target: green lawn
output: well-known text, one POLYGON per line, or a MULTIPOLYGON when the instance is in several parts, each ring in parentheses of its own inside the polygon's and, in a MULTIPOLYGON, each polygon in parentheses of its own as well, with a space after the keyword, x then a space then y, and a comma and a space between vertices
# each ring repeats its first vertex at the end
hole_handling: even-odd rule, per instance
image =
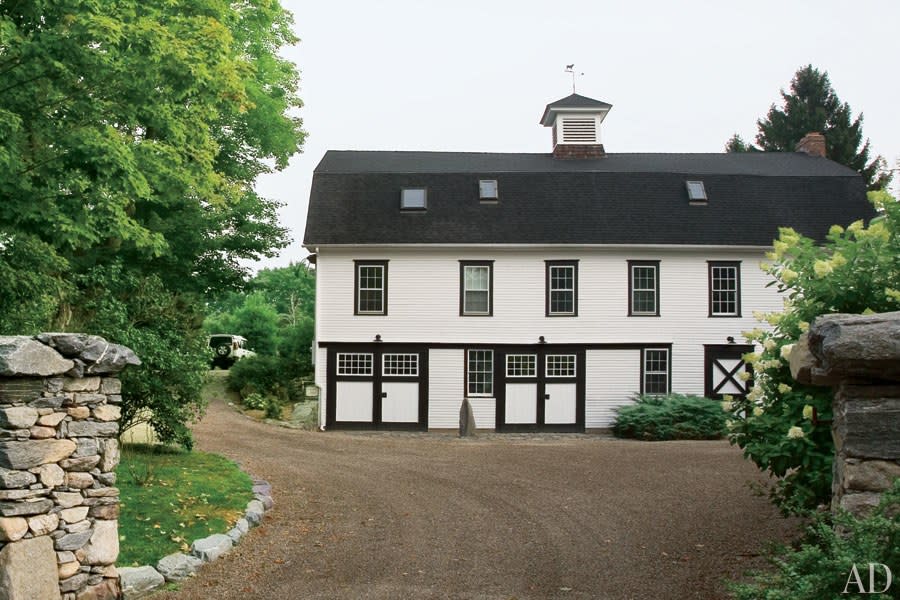
POLYGON ((160 558, 174 552, 188 551, 191 541, 216 533, 225 533, 243 515, 247 502, 252 499, 252 480, 232 462, 221 456, 196 451, 188 452, 170 447, 137 444, 123 446, 121 462, 117 470, 117 482, 121 495, 121 508, 119 520, 120 554, 117 562, 118 566, 155 565, 160 558))

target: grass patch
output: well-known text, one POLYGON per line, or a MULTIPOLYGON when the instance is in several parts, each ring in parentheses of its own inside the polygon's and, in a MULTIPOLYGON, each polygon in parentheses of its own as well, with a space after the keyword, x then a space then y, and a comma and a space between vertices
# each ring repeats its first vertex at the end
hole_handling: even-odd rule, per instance
POLYGON ((121 462, 117 470, 117 483, 122 497, 119 521, 120 553, 118 561, 119 566, 154 564, 161 558, 171 553, 188 551, 191 541, 216 533, 224 533, 243 515, 246 505, 252 498, 252 482, 248 475, 240 470, 235 463, 221 456, 196 451, 190 452, 171 447, 136 444, 123 446, 121 462))
POLYGON ((702 397, 678 394, 670 394, 663 396, 644 395, 637 397, 634 404, 621 407, 617 410, 617 418, 613 428, 614 434, 618 437, 630 438, 653 441, 683 439, 693 440, 718 439, 724 435, 727 415, 723 410, 721 403, 702 397))

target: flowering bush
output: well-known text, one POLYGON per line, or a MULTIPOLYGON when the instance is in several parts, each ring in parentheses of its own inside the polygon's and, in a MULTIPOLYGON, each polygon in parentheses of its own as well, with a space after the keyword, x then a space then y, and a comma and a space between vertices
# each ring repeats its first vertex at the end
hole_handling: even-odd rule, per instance
POLYGON ((772 283, 784 296, 784 312, 754 315, 770 326, 743 333, 745 337, 761 346, 761 351, 744 357, 754 368, 754 386, 747 396, 730 404, 729 439, 743 449, 744 455, 778 480, 769 490, 773 500, 785 514, 799 512, 828 501, 831 493, 833 446, 830 429, 832 395, 830 389, 801 385, 792 379, 787 362, 794 344, 816 316, 831 313, 860 313, 883 312, 900 309, 900 205, 885 192, 872 192, 869 197, 881 214, 866 227, 860 220, 845 229, 837 225, 831 227, 824 244, 820 246, 789 228, 782 228, 767 257, 773 262, 760 265, 775 279, 772 283))

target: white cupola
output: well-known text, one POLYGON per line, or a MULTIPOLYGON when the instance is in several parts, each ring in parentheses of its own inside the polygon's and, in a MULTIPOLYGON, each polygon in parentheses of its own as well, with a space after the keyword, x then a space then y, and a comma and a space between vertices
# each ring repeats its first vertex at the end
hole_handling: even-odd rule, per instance
POLYGON ((605 154, 600 134, 600 126, 613 105, 573 93, 569 96, 547 105, 540 122, 546 127, 552 127, 553 141, 553 154, 555 158, 568 159, 579 159, 602 158, 605 154))

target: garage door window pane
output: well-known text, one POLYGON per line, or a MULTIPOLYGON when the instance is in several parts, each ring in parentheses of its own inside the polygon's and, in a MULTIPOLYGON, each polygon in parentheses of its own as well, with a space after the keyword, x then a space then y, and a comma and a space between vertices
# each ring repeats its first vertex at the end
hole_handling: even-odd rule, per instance
POLYGON ((409 376, 413 377, 418 376, 418 364, 419 354, 385 354, 383 357, 383 375, 388 376, 409 376))
POLYGON ((373 355, 364 353, 339 353, 337 356, 337 374, 341 376, 371 376, 373 373, 373 355))
POLYGON ((507 355, 507 363, 506 367, 507 373, 507 377, 536 377, 536 355, 530 355, 507 355))
POLYGON ((546 358, 546 377, 576 377, 576 355, 548 355, 546 358))

